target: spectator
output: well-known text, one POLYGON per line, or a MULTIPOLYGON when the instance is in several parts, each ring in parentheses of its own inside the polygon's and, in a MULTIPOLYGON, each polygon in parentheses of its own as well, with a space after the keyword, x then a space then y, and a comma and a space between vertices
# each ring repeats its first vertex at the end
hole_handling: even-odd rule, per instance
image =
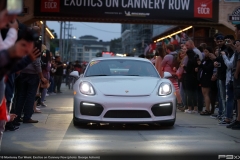
POLYGON ((49 89, 48 90, 48 94, 51 95, 55 95, 55 86, 54 77, 56 70, 55 57, 53 57, 52 52, 50 52, 51 58, 51 64, 50 79, 50 84, 51 82, 49 89))
MULTIPOLYGON (((18 60, 24 56, 29 54, 32 51, 33 47, 33 42, 30 37, 29 39, 21 39, 13 46, 4 50, 0 50, 0 109, 0 113, 2 113, 0 116, 0 150, 1 148, 1 144, 3 132, 5 129, 5 125, 6 121, 13 121, 16 116, 17 115, 13 114, 8 115, 5 98, 4 97, 4 83, 3 79, 4 75, 8 73, 17 62, 18 60)), ((0 29, 3 29, 9 22, 14 21, 17 15, 9 15, 5 7, 6 5, 6 1, 0 1, 0 29)))
POLYGON ((164 71, 168 72, 172 74, 172 78, 169 78, 169 79, 173 84, 175 88, 176 92, 177 102, 177 106, 180 107, 182 106, 182 102, 179 90, 178 81, 177 75, 176 74, 176 70, 174 70, 173 63, 174 59, 174 55, 177 54, 174 50, 174 46, 172 44, 168 44, 166 47, 166 51, 167 55, 163 58, 162 63, 161 63, 159 68, 163 68, 163 70, 160 69, 160 76, 163 77, 164 71))
POLYGON ((156 57, 155 64, 155 68, 156 68, 159 74, 160 74, 160 70, 161 72, 162 68, 160 68, 160 66, 164 57, 166 54, 162 46, 159 46, 156 51, 156 55, 155 53, 156 57))
POLYGON ((57 88, 56 93, 62 93, 61 90, 60 91, 63 75, 63 71, 64 65, 61 61, 61 57, 60 56, 56 56, 55 59, 56 67, 56 71, 54 77, 55 87, 57 88))
MULTIPOLYGON (((180 50, 179 50, 178 54, 178 58, 180 62, 179 64, 180 64, 178 69, 176 73, 178 77, 178 80, 180 89, 180 93, 183 105, 184 106, 179 106, 178 109, 182 111, 184 111, 184 110, 188 108, 186 108, 187 106, 186 95, 184 90, 183 87, 184 76, 186 72, 184 70, 182 66, 184 66, 184 62, 185 62, 187 57, 186 54, 186 50, 182 49, 180 50)), ((184 48, 183 46, 182 48, 184 48)))
MULTIPOLYGON (((42 50, 41 61, 42 73, 45 79, 46 78, 49 82, 50 78, 51 62, 51 57, 50 52, 46 47, 45 45, 42 45, 42 50)), ((40 104, 42 107, 46 107, 47 106, 44 102, 45 98, 47 94, 47 88, 42 88, 40 89, 41 95, 40 104)))
POLYGON ((233 78, 234 77, 233 85, 234 93, 234 97, 236 101, 237 99, 237 113, 236 117, 238 117, 232 123, 227 126, 227 128, 231 128, 235 130, 239 130, 240 128, 240 88, 240 69, 240 24, 239 24, 235 26, 235 32, 237 39, 235 42, 235 53, 233 66, 232 73, 233 78))
POLYGON ((213 74, 214 64, 213 66, 213 61, 209 58, 209 54, 212 53, 213 53, 213 51, 211 47, 205 47, 204 52, 204 57, 203 61, 197 61, 198 65, 199 65, 198 70, 198 78, 202 89, 202 93, 204 97, 205 105, 206 108, 205 111, 200 112, 200 115, 211 115, 210 102, 210 97, 211 79, 213 74))
MULTIPOLYGON (((227 67, 224 62, 222 55, 223 54, 220 54, 221 51, 225 51, 227 56, 228 56, 228 51, 226 50, 227 48, 225 44, 224 37, 223 35, 220 35, 216 37, 217 42, 219 51, 218 50, 218 55, 216 59, 214 61, 214 67, 218 68, 217 69, 217 82, 218 90, 219 106, 218 115, 216 115, 217 120, 218 119, 222 119, 225 115, 226 109, 226 75, 227 67)), ((212 118, 214 118, 215 115, 212 115, 212 118)))
MULTIPOLYGON (((201 62, 203 59, 203 55, 199 49, 195 47, 195 45, 193 41, 192 40, 188 40, 185 44, 187 49, 189 50, 193 50, 198 56, 197 56, 201 62)), ((202 89, 199 83, 198 84, 197 90, 197 95, 196 93, 197 99, 198 111, 201 112, 203 108, 204 104, 203 96, 202 91, 202 89)))
POLYGON ((184 90, 187 98, 187 103, 188 109, 185 110, 185 113, 198 113, 197 100, 196 94, 198 85, 197 78, 197 74, 195 70, 197 66, 197 62, 195 57, 196 55, 194 51, 189 49, 186 53, 188 57, 187 65, 186 66, 184 65, 182 66, 184 69, 186 73, 184 76, 183 85, 184 90))
MULTIPOLYGON (((20 75, 19 78, 21 84, 22 84, 19 89, 19 97, 17 97, 16 110, 17 117, 15 120, 19 122, 28 123, 38 123, 38 121, 36 120, 31 119, 33 112, 33 108, 36 94, 39 83, 39 78, 43 83, 47 83, 47 79, 45 79, 42 73, 41 65, 40 61, 40 57, 30 64, 24 69, 22 70, 20 75), (21 117, 23 109, 24 109, 24 115, 22 120, 21 117)), ((40 28, 36 26, 33 27, 33 28, 38 34, 40 37, 40 28)))
POLYGON ((79 75, 80 75, 82 71, 82 67, 78 60, 76 62, 75 60, 74 69, 76 71, 78 71, 79 75))

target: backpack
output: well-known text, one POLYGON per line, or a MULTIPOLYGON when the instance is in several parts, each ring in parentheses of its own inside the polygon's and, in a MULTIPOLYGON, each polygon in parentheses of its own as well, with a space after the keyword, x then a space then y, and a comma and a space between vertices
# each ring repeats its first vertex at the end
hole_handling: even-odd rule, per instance
POLYGON ((175 67, 177 70, 179 68, 180 62, 178 60, 178 54, 169 54, 173 56, 173 60, 171 64, 172 69, 175 67))

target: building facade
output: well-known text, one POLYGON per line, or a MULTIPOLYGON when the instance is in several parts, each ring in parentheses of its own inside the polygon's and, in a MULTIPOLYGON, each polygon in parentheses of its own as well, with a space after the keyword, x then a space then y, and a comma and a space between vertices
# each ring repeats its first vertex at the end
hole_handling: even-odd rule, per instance
POLYGON ((146 24, 122 24, 122 36, 121 34, 122 42, 123 52, 126 53, 135 55, 139 55, 143 53, 144 51, 145 44, 150 44, 152 40, 151 38, 152 36, 152 25, 146 24))
POLYGON ((90 35, 80 36, 79 40, 76 39, 72 39, 71 42, 71 47, 68 58, 68 61, 72 62, 77 60, 81 62, 88 62, 93 58, 99 53, 101 53, 104 51, 110 51, 110 42, 104 42, 101 40, 98 41, 98 38, 90 35))

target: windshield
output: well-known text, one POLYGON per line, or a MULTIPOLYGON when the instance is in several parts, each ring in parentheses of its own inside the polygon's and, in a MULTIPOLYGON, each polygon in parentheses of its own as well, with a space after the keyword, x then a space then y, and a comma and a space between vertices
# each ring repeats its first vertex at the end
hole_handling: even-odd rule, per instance
POLYGON ((135 60, 111 59, 113 60, 101 60, 91 61, 88 66, 86 71, 85 72, 85 77, 98 76, 141 76, 154 77, 158 77, 159 79, 159 75, 157 72, 155 68, 150 62, 135 60))

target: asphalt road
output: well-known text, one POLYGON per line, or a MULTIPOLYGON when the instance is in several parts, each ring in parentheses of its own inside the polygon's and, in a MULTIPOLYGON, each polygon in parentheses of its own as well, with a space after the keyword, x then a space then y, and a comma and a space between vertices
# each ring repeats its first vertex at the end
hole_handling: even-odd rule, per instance
POLYGON ((240 159, 240 135, 240 131, 228 129, 224 126, 217 125, 218 121, 207 116, 201 116, 198 114, 188 114, 178 111, 175 126, 171 128, 164 128, 159 126, 137 125, 121 125, 117 126, 101 124, 102 125, 91 125, 85 128, 75 127, 72 122, 73 100, 73 91, 63 86, 63 93, 47 97, 46 100, 47 107, 41 109, 42 113, 37 113, 33 115, 32 119, 40 120, 37 124, 21 124, 19 130, 4 132, 2 143, 2 149, 0 159, 28 159, 116 159, 120 158, 125 159, 185 159, 218 159, 218 155, 234 155, 233 159, 240 159), (31 156, 29 157, 20 157, 22 156, 31 156))

